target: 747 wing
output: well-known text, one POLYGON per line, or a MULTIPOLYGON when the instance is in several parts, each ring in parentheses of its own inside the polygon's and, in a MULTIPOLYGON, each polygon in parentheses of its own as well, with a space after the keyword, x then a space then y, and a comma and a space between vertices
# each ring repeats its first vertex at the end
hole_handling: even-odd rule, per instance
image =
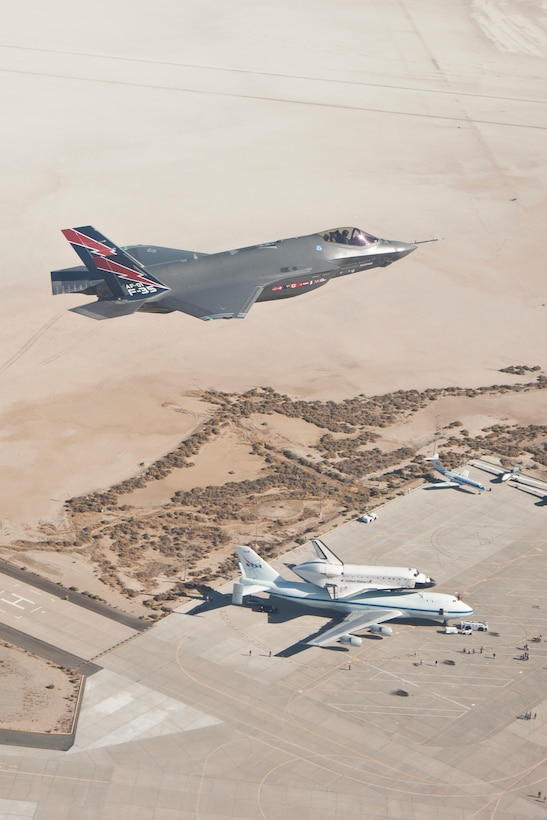
POLYGON ((372 607, 366 607, 362 610, 350 612, 340 623, 324 632, 317 638, 306 643, 316 646, 323 646, 336 640, 342 640, 347 643, 353 643, 359 646, 360 638, 354 638, 353 633, 369 627, 372 632, 389 635, 392 630, 388 627, 380 627, 381 623, 404 615, 400 610, 384 610, 380 613, 372 607))

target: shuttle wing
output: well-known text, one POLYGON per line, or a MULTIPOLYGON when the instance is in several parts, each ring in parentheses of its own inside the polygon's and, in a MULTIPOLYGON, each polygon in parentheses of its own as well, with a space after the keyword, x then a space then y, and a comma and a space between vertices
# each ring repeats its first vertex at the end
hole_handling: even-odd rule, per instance
POLYGON ((370 582, 358 585, 354 583, 350 584, 341 583, 339 584, 326 582, 325 587, 333 600, 349 600, 366 592, 377 590, 384 590, 390 588, 383 584, 370 582))
POLYGON ((362 629, 376 625, 402 616, 402 612, 396 609, 379 611, 372 607, 365 607, 360 611, 354 611, 348 614, 344 620, 322 634, 314 640, 308 641, 309 645, 319 646, 323 646, 338 639, 344 635, 352 634, 362 629))

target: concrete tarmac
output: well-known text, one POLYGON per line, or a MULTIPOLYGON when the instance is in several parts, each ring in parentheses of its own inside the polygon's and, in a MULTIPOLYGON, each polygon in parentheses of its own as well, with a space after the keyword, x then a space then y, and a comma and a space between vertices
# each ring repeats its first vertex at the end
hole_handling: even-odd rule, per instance
MULTIPOLYGON (((546 789, 545 748, 547 643, 531 639, 547 632, 544 591, 547 575, 544 557, 545 510, 529 497, 472 469, 493 490, 480 495, 457 490, 428 491, 422 487, 378 509, 378 521, 368 526, 353 521, 322 537, 348 562, 410 563, 437 577, 439 591, 459 592, 475 609, 475 618, 489 622, 489 632, 449 636, 434 622, 393 622, 393 637, 383 639, 365 634, 361 648, 308 648, 283 658, 278 653, 312 634, 327 618, 282 608, 272 615, 228 604, 190 615, 194 603, 180 609, 146 632, 102 656, 103 669, 88 679, 74 747, 64 753, 1 747, 0 794, 37 820, 45 818, 243 818, 440 817, 453 818, 536 818, 543 807, 536 795, 546 789), (527 645, 529 660, 520 660, 527 645)), ((283 557, 286 562, 298 561, 312 550, 308 544, 283 557)), ((287 579, 292 574, 277 561, 287 579)))

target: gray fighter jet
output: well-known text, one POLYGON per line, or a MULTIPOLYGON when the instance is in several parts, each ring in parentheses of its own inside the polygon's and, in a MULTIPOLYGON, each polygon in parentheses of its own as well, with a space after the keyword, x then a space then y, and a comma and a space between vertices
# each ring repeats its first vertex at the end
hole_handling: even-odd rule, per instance
POLYGON ((139 311, 161 313, 180 311, 205 320, 224 318, 244 318, 255 302, 288 298, 316 289, 334 278, 376 267, 384 267, 414 251, 416 244, 380 239, 357 228, 341 228, 209 255, 151 245, 117 246, 90 225, 62 231, 85 265, 51 272, 53 295, 79 292, 97 296, 97 301, 73 308, 75 312, 97 319, 111 318, 139 311))

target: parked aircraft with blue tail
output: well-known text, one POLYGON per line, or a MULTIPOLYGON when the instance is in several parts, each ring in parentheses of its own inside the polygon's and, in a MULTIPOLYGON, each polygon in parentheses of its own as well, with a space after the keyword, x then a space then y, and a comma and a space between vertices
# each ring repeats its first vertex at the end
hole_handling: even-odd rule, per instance
POLYGON ((453 470, 449 470, 444 467, 437 453, 430 457, 426 458, 426 461, 431 461, 435 470, 444 476, 448 480, 439 482, 430 486, 438 488, 460 488, 468 486, 477 489, 482 493, 486 489, 483 484, 470 478, 468 469, 461 472, 453 470))

